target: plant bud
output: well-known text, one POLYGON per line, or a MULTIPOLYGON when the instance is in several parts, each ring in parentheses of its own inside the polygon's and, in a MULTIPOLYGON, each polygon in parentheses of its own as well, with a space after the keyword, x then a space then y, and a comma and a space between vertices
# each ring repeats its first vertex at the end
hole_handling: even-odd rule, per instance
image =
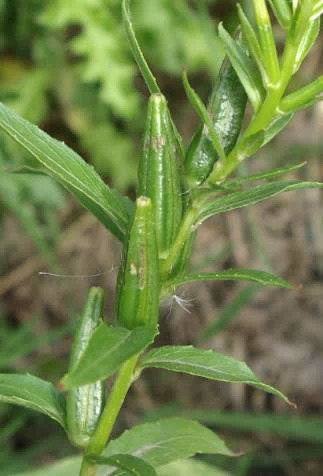
POLYGON ((131 330, 139 326, 146 326, 157 327, 159 311, 159 295, 160 291, 159 278, 159 265, 157 243, 153 215, 153 208, 150 198, 141 196, 137 199, 134 217, 130 228, 125 252, 122 259, 122 263, 119 271, 117 283, 117 297, 116 310, 118 322, 121 326, 131 330))
POLYGON ((175 238, 178 230, 182 215, 182 189, 181 185, 182 175, 180 172, 181 167, 177 144, 172 125, 166 99, 160 94, 153 94, 149 100, 145 135, 142 155, 140 159, 138 173, 138 196, 145 196, 150 198, 152 203, 152 212, 156 228, 156 233, 159 252, 160 254, 169 249, 175 238))
MULTIPOLYGON (((93 434, 104 405, 105 397, 105 388, 103 382, 99 381, 92 384, 74 388, 67 393, 67 424, 68 434, 71 442, 75 445, 82 448, 86 448, 93 434)), ((103 314, 104 295, 102 289, 93 287, 90 290, 74 336, 69 365, 69 372, 78 364, 89 341, 95 330, 101 321, 103 314)))
MULTIPOLYGON (((211 120, 220 140, 225 153, 229 154, 235 145, 239 136, 247 100, 247 96, 243 87, 229 60, 225 59, 223 63, 208 104, 208 110, 211 120)), ((203 183, 207 179, 211 172, 215 163, 219 158, 212 144, 207 128, 201 126, 194 136, 186 154, 185 167, 187 185, 191 189, 196 187, 203 183)))

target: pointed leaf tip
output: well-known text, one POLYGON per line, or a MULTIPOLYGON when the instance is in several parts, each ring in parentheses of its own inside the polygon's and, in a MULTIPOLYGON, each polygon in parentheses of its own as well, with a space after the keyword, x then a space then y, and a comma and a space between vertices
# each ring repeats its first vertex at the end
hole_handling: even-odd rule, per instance
POLYGON ((215 380, 230 383, 244 383, 250 385, 280 398, 290 405, 295 406, 281 391, 270 385, 261 382, 248 366, 245 362, 239 361, 229 356, 210 350, 199 349, 191 346, 164 346, 154 349, 147 353, 141 360, 139 364, 139 368, 147 368, 151 367, 203 377, 211 380, 215 380))
POLYGON ((110 327, 103 322, 96 328, 78 364, 67 374, 63 378, 61 382, 65 390, 92 383, 105 379, 112 375, 117 371, 121 364, 145 348, 152 343, 158 331, 149 327, 139 327, 131 331, 127 329, 119 327, 110 327))

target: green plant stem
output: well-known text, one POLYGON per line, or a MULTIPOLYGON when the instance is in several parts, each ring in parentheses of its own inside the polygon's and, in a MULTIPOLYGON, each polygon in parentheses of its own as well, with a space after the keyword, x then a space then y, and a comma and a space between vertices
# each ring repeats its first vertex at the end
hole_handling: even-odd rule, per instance
POLYGON ((86 458, 89 454, 98 456, 102 453, 108 441, 115 422, 132 382, 134 370, 140 354, 137 354, 123 364, 117 376, 113 385, 104 409, 94 434, 86 451, 82 464, 80 476, 95 476, 95 465, 86 460, 86 458))
POLYGON ((80 476, 95 476, 96 474, 96 464, 88 461, 84 456, 82 463, 80 471, 80 476))
POLYGON ((193 227, 197 218, 198 210, 193 206, 188 210, 184 216, 179 230, 176 238, 172 247, 168 251, 165 257, 162 256, 160 267, 161 277, 166 279, 168 274, 170 273, 175 265, 180 253, 186 242, 193 230, 193 227))

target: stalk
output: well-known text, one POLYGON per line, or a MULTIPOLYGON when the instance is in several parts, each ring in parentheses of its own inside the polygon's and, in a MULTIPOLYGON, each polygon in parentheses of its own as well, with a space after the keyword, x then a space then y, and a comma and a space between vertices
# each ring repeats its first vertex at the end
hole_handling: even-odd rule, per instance
POLYGON ((82 463, 80 471, 80 476, 95 476, 96 474, 96 464, 88 461, 84 456, 82 463))
POLYGON ((87 461, 87 456, 92 455, 99 456, 104 449, 110 437, 114 425, 132 382, 134 371, 139 357, 139 353, 123 364, 116 378, 101 416, 94 434, 85 453, 81 467, 80 476, 95 476, 96 472, 96 465, 87 461))
POLYGON ((170 273, 175 265, 179 255, 183 248, 186 242, 190 236, 193 230, 194 225, 198 212, 199 211, 192 206, 186 213, 183 218, 181 225, 174 243, 170 249, 167 253, 162 259, 160 265, 160 269, 162 280, 170 273))

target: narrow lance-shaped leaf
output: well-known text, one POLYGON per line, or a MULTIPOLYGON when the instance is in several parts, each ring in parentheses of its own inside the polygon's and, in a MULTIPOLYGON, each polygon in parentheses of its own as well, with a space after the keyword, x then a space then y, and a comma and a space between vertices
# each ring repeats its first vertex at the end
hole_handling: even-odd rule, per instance
POLYGON ((306 31, 303 35, 298 45, 293 72, 294 75, 297 72, 316 40, 319 34, 320 30, 320 19, 318 18, 314 20, 311 20, 308 24, 306 31))
POLYGON ((212 380, 216 380, 231 383, 244 383, 252 386, 277 396, 286 402, 291 404, 287 397, 281 392, 275 388, 260 381, 245 363, 225 355, 209 350, 198 349, 192 346, 166 346, 154 349, 146 354, 142 359, 138 368, 159 368, 177 372, 185 373, 206 378, 212 380))
POLYGON ((10 136, 26 150, 32 154, 46 171, 50 175, 76 196, 82 205, 90 211, 117 237, 122 240, 125 236, 132 207, 129 201, 107 186, 93 168, 89 165, 77 154, 63 143, 54 139, 34 125, 20 117, 4 105, 0 103, 0 128, 10 136))
POLYGON ((299 44, 306 33, 308 29, 310 23, 313 10, 313 0, 301 0, 303 1, 298 1, 292 17, 289 33, 289 40, 293 42, 295 45, 299 44))
POLYGON ((219 35, 224 44, 224 47, 233 67, 235 70, 240 80, 243 85, 254 110, 257 111, 264 97, 264 92, 260 75, 257 69, 250 58, 247 55, 243 49, 238 45, 224 28, 221 23, 219 26, 219 35))
POLYGON ((286 30, 289 28, 291 20, 291 9, 289 5, 287 0, 269 0, 270 4, 275 15, 278 21, 282 27, 286 30))
POLYGON ((269 79, 264 65, 263 51, 261 49, 258 38, 256 33, 245 14, 239 3, 237 6, 240 23, 244 39, 247 44, 248 48, 256 63, 262 75, 264 82, 268 83, 269 79))
POLYGON ((271 180, 282 175, 292 172, 301 168, 305 166, 307 162, 301 162, 301 163, 289 166, 284 167, 280 167, 268 170, 254 174, 246 176, 241 176, 227 181, 225 185, 230 189, 233 187, 239 187, 246 183, 254 181, 263 180, 271 180))
POLYGON ((109 443, 103 454, 105 456, 109 456, 122 453, 135 455, 141 458, 156 468, 180 459, 190 457, 196 454, 204 453, 209 454, 220 454, 230 456, 234 454, 228 449, 223 441, 212 431, 196 422, 188 419, 176 418, 169 418, 153 423, 147 423, 136 426, 125 432, 118 438, 109 443))
POLYGON ((283 98, 279 106, 280 110, 284 113, 290 113, 304 108, 310 105, 320 98, 319 97, 323 92, 323 75, 307 85, 288 95, 283 98))
POLYGON ((263 55, 263 60, 270 82, 269 87, 277 84, 280 78, 280 70, 279 61, 270 19, 269 14, 265 0, 253 0, 253 4, 255 13, 257 28, 258 26, 259 39, 263 55))
POLYGON ((316 19, 323 14, 323 0, 316 0, 315 4, 313 8, 312 17, 311 15, 311 20, 316 19))
POLYGON ((216 130, 213 125, 208 113, 202 101, 198 95, 191 86, 188 79, 186 71, 184 69, 182 76, 183 83, 186 94, 191 104, 199 116, 202 122, 207 129, 207 134, 209 134, 212 143, 215 150, 218 154, 220 158, 224 161, 226 157, 216 130))
POLYGON ((268 143, 277 135, 288 125, 291 120, 293 116, 293 112, 289 114, 285 114, 276 116, 269 126, 264 130, 264 139, 262 145, 262 147, 268 143))
MULTIPOLYGON (((142 459, 135 456, 130 455, 126 454, 115 454, 109 457, 105 456, 92 456, 86 457, 89 461, 101 466, 111 466, 119 469, 123 472, 130 476, 156 476, 156 472, 153 466, 152 466, 142 459)), ((114 474, 120 474, 119 470, 118 472, 114 474)))
POLYGON ((65 402, 63 396, 57 392, 52 384, 37 377, 27 374, 0 374, 0 402, 8 403, 17 405, 32 409, 44 414, 58 422, 64 429, 65 425, 65 402))
POLYGON ((151 94, 157 93, 161 93, 158 85, 156 80, 151 71, 146 61, 136 38, 131 19, 130 8, 130 0, 122 0, 122 7, 123 21, 125 28, 128 40, 134 57, 141 72, 147 86, 151 94))
POLYGON ((200 210, 196 222, 200 223, 211 216, 252 205, 284 192, 296 190, 315 188, 323 188, 323 183, 315 182, 289 181, 283 181, 281 182, 275 182, 257 186, 248 190, 230 193, 226 195, 214 198, 212 199, 211 194, 209 194, 196 200, 200 210))
POLYGON ((265 286, 275 286, 285 288, 292 288, 293 286, 285 280, 268 272, 250 269, 229 269, 212 273, 195 273, 180 277, 166 283, 166 286, 172 287, 172 286, 176 287, 188 283, 198 281, 224 281, 228 280, 237 281, 246 281, 253 282, 265 286))
MULTIPOLYGON (((130 0, 122 0, 122 7, 123 21, 128 39, 132 52, 134 58, 146 84, 151 94, 161 94, 161 91, 155 78, 149 67, 149 66, 144 56, 136 37, 131 19, 130 8, 130 0)), ((174 134, 176 138, 177 147, 181 155, 183 156, 183 150, 182 139, 174 123, 171 120, 174 134)))
POLYGON ((148 327, 138 327, 132 331, 123 328, 115 327, 110 327, 103 322, 96 328, 77 366, 72 369, 61 381, 65 389, 88 384, 107 378, 117 371, 121 364, 139 352, 145 349, 148 345, 152 343, 156 334, 156 330, 148 327))

